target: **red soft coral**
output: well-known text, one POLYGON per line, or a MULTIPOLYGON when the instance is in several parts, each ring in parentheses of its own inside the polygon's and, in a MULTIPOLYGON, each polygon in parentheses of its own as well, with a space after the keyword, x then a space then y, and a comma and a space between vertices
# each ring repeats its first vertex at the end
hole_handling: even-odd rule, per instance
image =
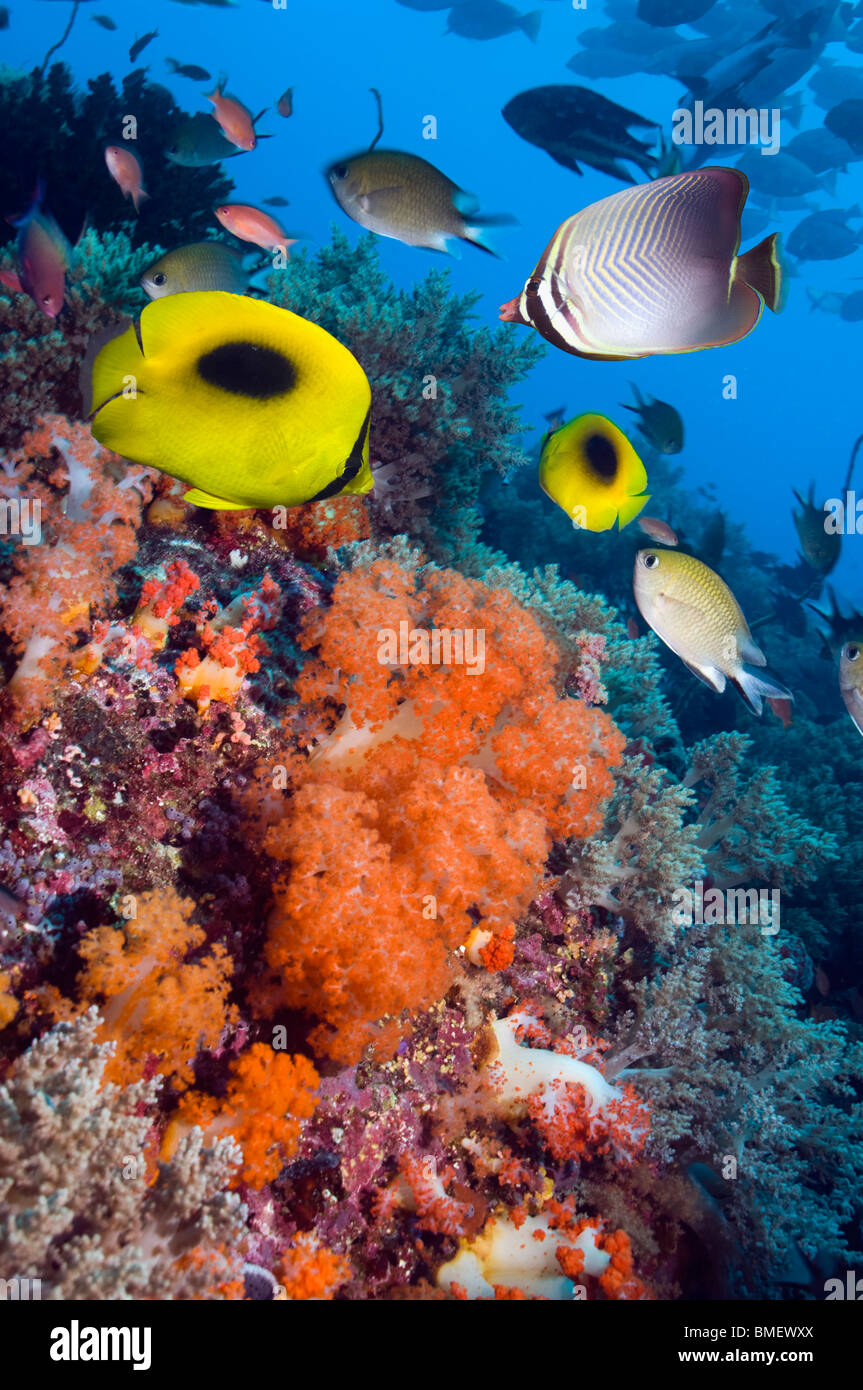
POLYGON ((282 1300, 330 1300, 341 1285, 351 1278, 351 1267, 348 1259, 324 1247, 311 1235, 299 1235, 292 1247, 284 1252, 275 1272, 281 1281, 282 1291, 278 1297, 282 1300))

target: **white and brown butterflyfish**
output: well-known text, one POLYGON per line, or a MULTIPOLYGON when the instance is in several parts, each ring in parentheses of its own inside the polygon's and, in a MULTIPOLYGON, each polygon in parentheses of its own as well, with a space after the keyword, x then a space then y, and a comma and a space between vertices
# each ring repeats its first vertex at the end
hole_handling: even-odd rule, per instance
POLYGON ((743 338, 758 323, 765 302, 774 313, 781 307, 782 273, 775 233, 744 254, 739 256, 741 217, 750 185, 738 169, 715 167, 678 174, 619 191, 574 214, 559 227, 519 296, 501 307, 501 320, 532 325, 548 342, 572 354, 596 360, 623 360, 658 354, 672 354, 729 344, 743 338))

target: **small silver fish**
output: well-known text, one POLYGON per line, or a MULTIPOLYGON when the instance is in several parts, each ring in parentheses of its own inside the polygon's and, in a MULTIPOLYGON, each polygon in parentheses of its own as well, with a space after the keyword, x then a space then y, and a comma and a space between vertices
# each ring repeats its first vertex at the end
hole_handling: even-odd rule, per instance
POLYGON ((143 273, 139 283, 151 300, 175 294, 202 291, 223 291, 242 295, 248 284, 248 276, 243 266, 243 255, 235 249, 216 241, 203 241, 176 248, 154 261, 143 273))
POLYGON ((764 669, 767 660, 754 640, 736 598, 720 576, 695 557, 678 550, 642 550, 637 553, 634 570, 634 594, 639 611, 653 630, 699 679, 719 693, 731 682, 754 714, 762 714, 763 698, 793 701, 791 692, 764 669))

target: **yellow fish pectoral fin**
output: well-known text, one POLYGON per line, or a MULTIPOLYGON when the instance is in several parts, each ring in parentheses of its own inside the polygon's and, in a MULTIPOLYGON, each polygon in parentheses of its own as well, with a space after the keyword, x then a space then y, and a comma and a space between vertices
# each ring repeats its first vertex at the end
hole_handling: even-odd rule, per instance
POLYGON ((254 510, 253 504, 243 504, 231 501, 215 496, 197 488, 194 488, 184 494, 182 500, 187 503, 210 509, 227 510, 254 510))
POLYGON ((650 493, 636 496, 628 496, 621 501, 618 512, 618 524, 620 531, 636 518, 650 499, 650 493))

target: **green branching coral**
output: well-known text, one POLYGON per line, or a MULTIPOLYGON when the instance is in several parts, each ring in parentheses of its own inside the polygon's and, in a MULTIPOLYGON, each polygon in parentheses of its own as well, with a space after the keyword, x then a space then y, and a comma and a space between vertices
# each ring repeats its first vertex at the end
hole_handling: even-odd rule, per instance
POLYGON ((684 787, 697 788, 702 799, 697 812, 700 827, 698 841, 713 885, 723 890, 745 882, 753 886, 764 882, 772 888, 783 889, 813 880, 824 861, 839 857, 835 836, 792 810, 783 794, 776 768, 759 766, 748 778, 742 769, 752 745, 752 739, 741 733, 717 734, 695 745, 690 752, 690 766, 683 780, 684 787))
POLYGON ((689 1170, 701 1186, 706 1178, 710 1199, 732 1244, 732 1291, 741 1297, 776 1297, 777 1285, 788 1284, 822 1297, 813 1273, 860 1262, 858 1221, 863 1214, 854 1152, 863 1140, 863 1106, 854 1098, 863 1070, 863 1047, 849 1043, 842 1024, 814 1023, 797 1017, 800 995, 784 978, 778 940, 762 934, 756 926, 704 927, 686 933, 661 975, 630 987, 631 1007, 621 1018, 606 1071, 624 1075, 651 1101, 651 1152, 659 1160, 706 1167, 689 1170))
POLYGON ((507 394, 545 351, 538 340, 472 326, 478 295, 455 296, 449 289, 449 272, 433 271, 410 292, 398 290, 381 270, 375 237, 367 234, 353 247, 343 233, 334 230, 332 243, 313 254, 298 253, 286 270, 270 276, 266 285, 272 301, 320 324, 355 353, 372 385, 371 457, 377 464, 379 502, 373 505, 373 525, 380 536, 406 531, 435 558, 450 564, 477 533, 480 519, 475 509, 482 477, 492 466, 506 474, 526 462, 517 441, 524 428, 507 394))
POLYGON ((611 911, 658 946, 673 941, 679 930, 673 921, 674 894, 681 886, 697 880, 703 871, 702 853, 698 844, 698 827, 683 823, 694 798, 686 788, 670 780, 664 770, 652 767, 640 757, 629 757, 616 772, 617 790, 608 816, 608 835, 568 845, 568 868, 561 881, 561 892, 570 908, 599 906, 611 911))
POLYGON ((854 984, 863 978, 863 938, 860 931, 859 905, 863 899, 863 847, 860 840, 863 823, 863 768, 859 755, 860 737, 839 703, 835 673, 826 662, 821 663, 830 677, 837 718, 826 724, 796 717, 788 730, 773 722, 758 730, 755 751, 759 761, 780 767, 784 792, 791 806, 805 807, 809 818, 835 836, 842 852, 809 884, 794 894, 802 915, 800 923, 794 923, 815 958, 827 962, 832 985, 854 984))
POLYGON ((69 282, 80 288, 82 294, 89 298, 100 299, 113 309, 131 316, 137 316, 148 301, 139 283, 142 272, 155 258, 163 253, 163 247, 145 243, 134 247, 126 231, 98 233, 88 228, 73 251, 69 273, 69 282))

